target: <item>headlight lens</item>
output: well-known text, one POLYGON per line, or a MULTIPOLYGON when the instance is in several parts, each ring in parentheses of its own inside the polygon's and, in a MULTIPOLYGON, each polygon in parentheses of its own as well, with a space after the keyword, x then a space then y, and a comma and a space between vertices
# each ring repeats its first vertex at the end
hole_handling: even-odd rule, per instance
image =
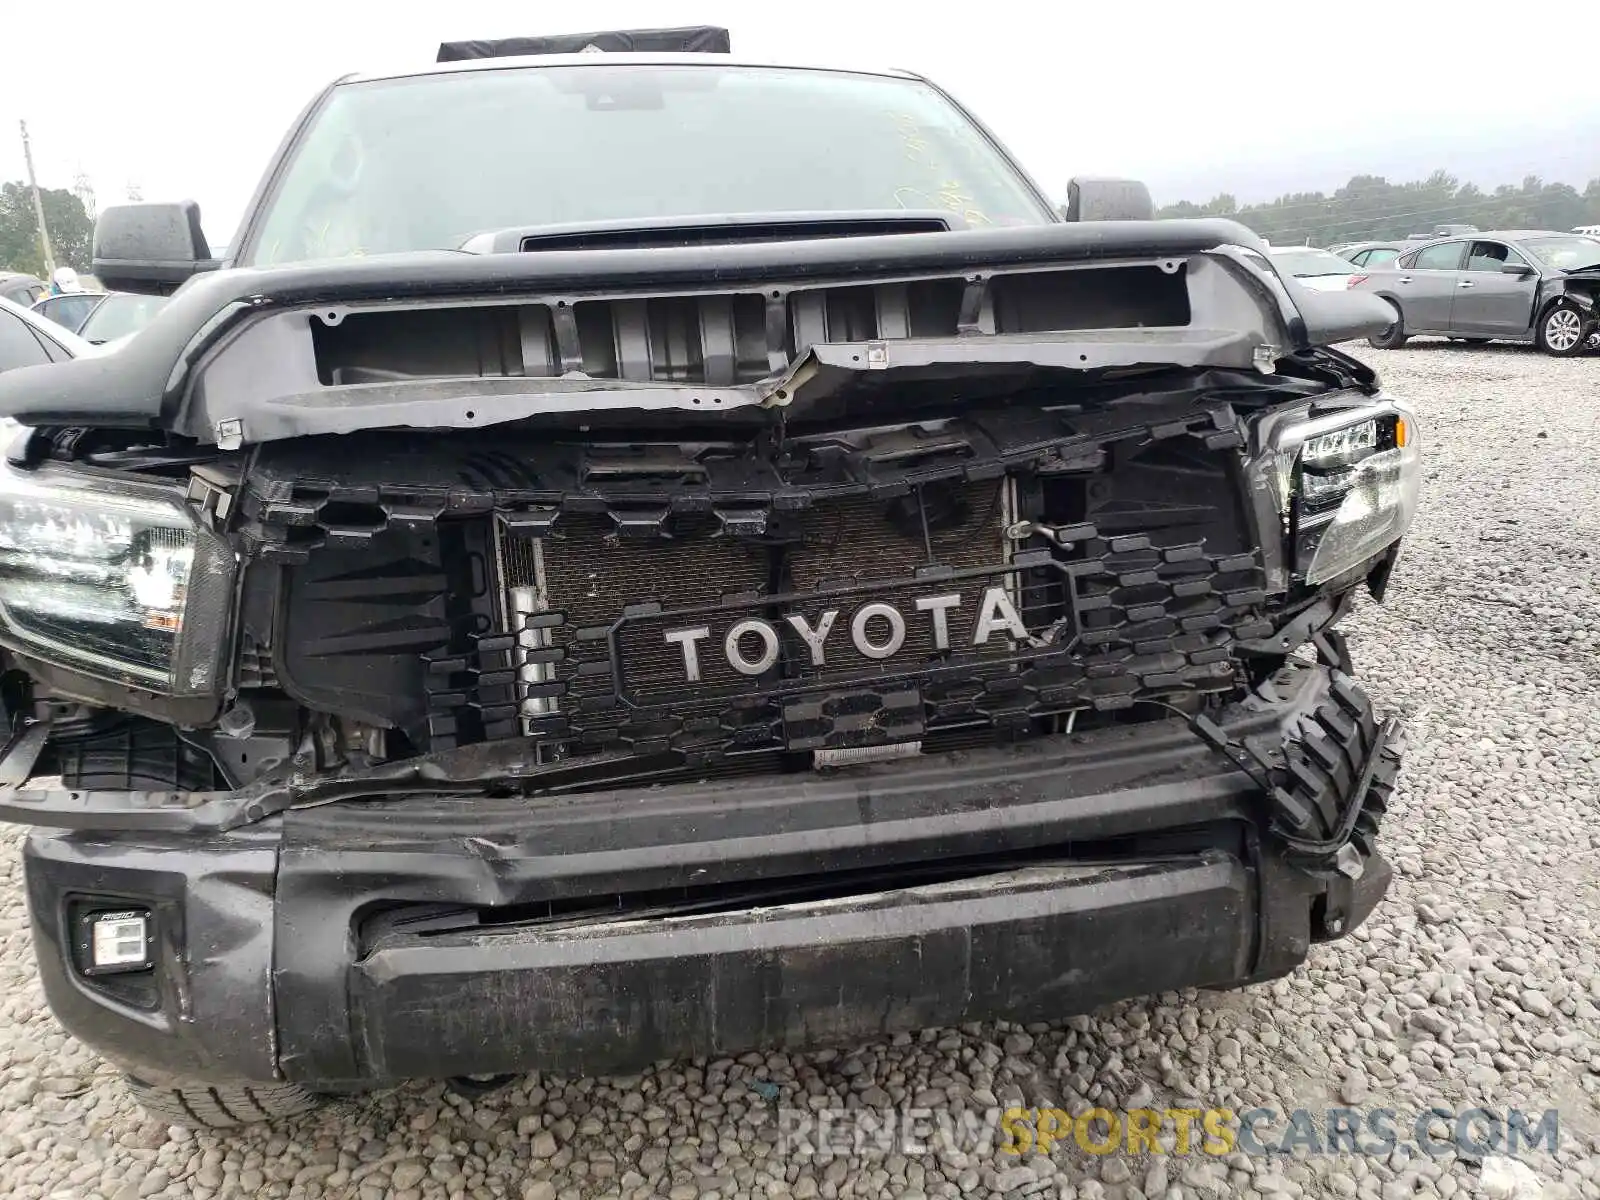
POLYGON ((1280 507, 1288 523, 1293 546, 1292 569, 1310 585, 1321 584, 1367 562, 1403 536, 1415 512, 1420 489, 1420 436, 1414 410, 1397 400, 1382 399, 1376 409, 1340 417, 1325 417, 1301 422, 1278 431, 1271 455, 1280 507))
POLYGON ((1349 427, 1313 437, 1304 443, 1301 450, 1301 461, 1306 464, 1344 463, 1376 448, 1378 421, 1374 418, 1349 427))
POLYGON ((179 491, 161 484, 123 480, 49 465, 23 472, 0 462, 0 638, 19 651, 85 674, 171 695, 206 694, 216 690, 234 563, 226 543, 194 520, 179 491))

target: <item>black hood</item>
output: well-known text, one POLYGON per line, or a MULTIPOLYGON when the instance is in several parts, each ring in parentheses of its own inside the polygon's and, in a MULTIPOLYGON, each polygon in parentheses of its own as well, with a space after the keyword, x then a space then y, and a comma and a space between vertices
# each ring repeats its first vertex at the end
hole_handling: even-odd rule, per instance
MULTIPOLYGON (((1128 221, 715 246, 490 254, 436 251, 313 262, 269 269, 237 269, 200 275, 187 282, 143 330, 111 354, 0 375, 0 414, 32 423, 161 427, 208 442, 215 416, 188 412, 194 368, 207 351, 243 324, 274 312, 353 304, 393 306, 449 301, 503 303, 524 299, 562 305, 599 294, 657 295, 714 288, 751 292, 766 284, 802 288, 925 274, 977 277, 984 272, 1112 260, 1176 258, 1230 246, 1262 251, 1262 243, 1244 227, 1229 221, 1128 221)), ((1296 348, 1346 338, 1365 315, 1331 308, 1332 296, 1308 299, 1300 288, 1293 294, 1263 292, 1263 305, 1296 348)), ((1380 301, 1370 316, 1380 324, 1389 318, 1380 301)), ((527 388, 574 381, 526 379, 527 388)), ((963 339, 976 352, 985 339, 963 339)), ((1347 307, 1373 298, 1354 294, 1347 307)))

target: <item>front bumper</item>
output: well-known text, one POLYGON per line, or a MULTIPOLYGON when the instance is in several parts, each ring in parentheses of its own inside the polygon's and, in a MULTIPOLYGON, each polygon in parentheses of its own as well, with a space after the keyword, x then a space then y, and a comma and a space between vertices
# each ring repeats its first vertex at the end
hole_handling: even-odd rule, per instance
MULTIPOLYGON (((299 809, 234 832, 34 832, 24 855, 41 974, 50 1006, 73 1034, 145 1079, 289 1080, 333 1091, 402 1079, 541 1069, 570 1074, 630 1070, 661 1057, 725 1054, 766 1046, 844 1044, 910 1029, 1001 1017, 1026 1021, 1066 1016, 1120 998, 1195 986, 1229 986, 1288 972, 1314 941, 1354 929, 1384 894, 1390 870, 1359 832, 1339 871, 1309 869, 1276 843, 1270 795, 1177 719, 843 771, 535 800, 413 797, 299 809), (87 896, 147 906, 155 915, 157 962, 145 993, 82 975, 73 965, 69 912, 87 896)), ((1266 757, 1296 740, 1319 709, 1360 696, 1322 667, 1296 665, 1223 716, 1222 728, 1266 757)), ((1347 806, 1371 775, 1341 771, 1347 806)))

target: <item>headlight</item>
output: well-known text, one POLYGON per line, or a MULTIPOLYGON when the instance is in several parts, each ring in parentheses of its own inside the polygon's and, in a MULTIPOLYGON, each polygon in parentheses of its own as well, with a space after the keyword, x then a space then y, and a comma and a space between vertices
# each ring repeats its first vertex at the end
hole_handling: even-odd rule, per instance
POLYGON ((196 522, 177 488, 47 465, 27 472, 0 462, 0 640, 17 651, 88 675, 170 695, 202 695, 216 690, 232 587, 233 557, 226 543, 196 522))
POLYGON ((1403 536, 1415 512, 1420 488, 1420 432, 1414 410, 1400 401, 1384 398, 1367 408, 1284 424, 1273 431, 1263 461, 1292 545, 1290 568, 1308 584, 1321 584, 1367 562, 1403 536))

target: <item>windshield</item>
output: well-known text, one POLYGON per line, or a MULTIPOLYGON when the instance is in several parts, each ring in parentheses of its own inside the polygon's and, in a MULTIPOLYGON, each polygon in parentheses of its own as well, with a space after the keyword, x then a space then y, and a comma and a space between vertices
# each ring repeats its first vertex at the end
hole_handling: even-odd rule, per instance
POLYGON ((1566 236, 1529 239, 1521 244, 1546 264, 1557 269, 1566 270, 1600 264, 1600 239, 1575 236, 1566 236))
POLYGON ((120 293, 107 296, 96 308, 78 331, 79 336, 94 343, 108 342, 135 332, 143 327, 166 303, 166 297, 120 293))
POLYGON ((1328 251, 1316 248, 1273 250, 1272 260, 1279 270, 1301 278, 1334 275, 1346 275, 1355 273, 1354 264, 1328 251))
POLYGON ((282 173, 244 261, 255 266, 313 258, 459 247, 469 236, 490 230, 641 217, 908 209, 952 210, 973 225, 1041 224, 1053 217, 990 141, 933 88, 914 80, 815 70, 696 65, 610 65, 500 68, 358 83, 336 88, 282 173))

